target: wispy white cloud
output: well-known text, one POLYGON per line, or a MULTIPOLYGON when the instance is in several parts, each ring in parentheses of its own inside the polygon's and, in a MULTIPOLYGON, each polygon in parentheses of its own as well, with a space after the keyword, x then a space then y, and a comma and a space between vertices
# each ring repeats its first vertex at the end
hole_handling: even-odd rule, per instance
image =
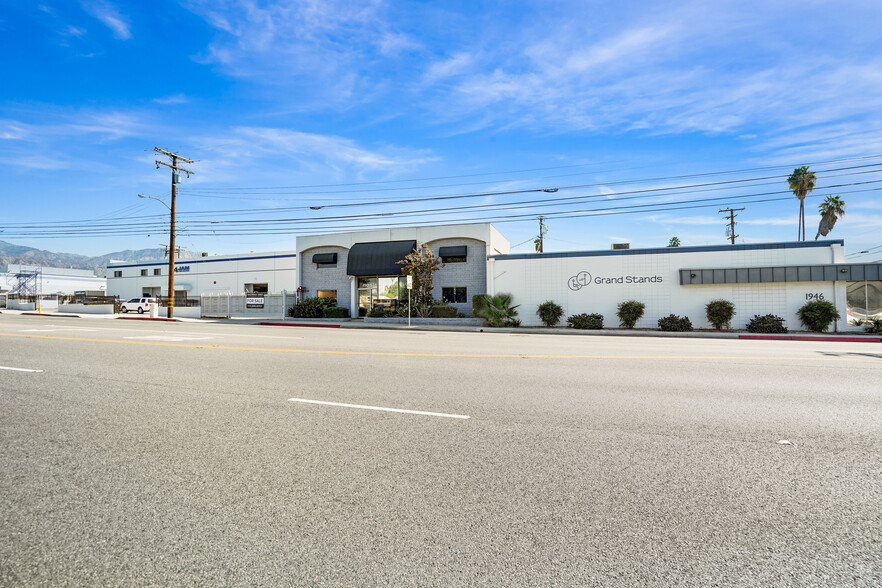
POLYGON ((325 178, 346 178, 359 177, 363 173, 381 174, 392 176, 407 173, 437 159, 431 152, 386 145, 367 147, 351 139, 334 135, 323 135, 270 127, 233 127, 220 136, 211 135, 194 139, 195 150, 201 153, 199 166, 201 177, 211 178, 213 184, 236 179, 241 169, 257 165, 267 169, 263 182, 270 175, 289 181, 304 174, 319 175, 325 178))
MULTIPOLYGON (((430 63, 423 81, 429 109, 438 124, 458 124, 472 132, 478 129, 519 127, 557 133, 580 131, 615 133, 631 131, 652 135, 695 133, 738 135, 749 148, 791 150, 787 155, 822 154, 837 147, 835 127, 849 120, 859 124, 882 107, 882 61, 870 53, 850 50, 847 42, 836 45, 805 42, 819 26, 816 16, 823 8, 809 5, 800 15, 807 35, 784 38, 774 25, 788 10, 782 6, 765 6, 749 12, 730 1, 713 4, 680 2, 656 8, 628 20, 628 27, 573 26, 571 13, 545 27, 555 32, 549 40, 536 41, 535 31, 528 29, 515 41, 493 45, 481 39, 460 49, 459 58, 447 56, 430 63), (793 134, 813 134, 812 143, 800 144, 793 134), (817 139, 829 136, 831 143, 818 145, 817 139)), ((843 145, 860 153, 859 143, 871 140, 866 149, 874 149, 881 135, 868 129, 843 145)), ((859 27, 847 18, 832 17, 824 25, 850 41, 847 31, 859 27)), ((864 6, 865 10, 882 15, 882 11, 864 6)))
POLYGON ((69 36, 78 38, 82 37, 87 33, 86 29, 72 25, 68 25, 61 33, 63 36, 69 36))
POLYGON ((186 95, 182 94, 178 94, 170 96, 162 97, 153 99, 154 102, 163 105, 173 105, 184 104, 189 101, 186 95))
POLYGON ((377 80, 367 81, 369 64, 377 58, 389 58, 418 49, 421 45, 412 35, 392 29, 379 17, 383 4, 374 0, 349 1, 337 0, 318 1, 302 0, 271 4, 259 3, 249 0, 190 0, 184 5, 217 30, 218 34, 202 54, 194 57, 200 63, 216 65, 225 73, 234 77, 255 80, 271 85, 287 86, 298 84, 299 97, 303 101, 320 99, 323 103, 347 103, 373 91, 372 86, 377 80))
POLYGON ((127 40, 132 37, 130 29, 130 25, 115 5, 105 0, 89 0, 82 3, 84 9, 95 18, 101 22, 111 30, 115 38, 122 40, 127 40))

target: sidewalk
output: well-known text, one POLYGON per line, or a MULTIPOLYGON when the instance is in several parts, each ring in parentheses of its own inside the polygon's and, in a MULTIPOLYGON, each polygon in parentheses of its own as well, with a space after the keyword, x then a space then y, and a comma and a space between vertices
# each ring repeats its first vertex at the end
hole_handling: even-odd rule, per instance
POLYGON ((456 332, 473 332, 581 336, 594 336, 655 337, 670 338, 700 338, 754 340, 781 340, 859 342, 882 343, 882 336, 853 331, 838 333, 814 333, 802 331, 793 331, 783 334, 761 334, 742 331, 717 331, 705 330, 686 332, 669 332, 654 330, 613 328, 598 330, 584 330, 561 327, 552 328, 538 327, 498 328, 475 326, 449 325, 413 325, 378 323, 366 323, 362 320, 302 319, 287 318, 283 319, 244 317, 218 318, 153 318, 141 315, 93 314, 82 315, 69 313, 24 311, 1 309, 0 314, 24 315, 57 318, 84 318, 140 320, 168 322, 213 323, 236 325, 248 325, 357 329, 456 332))

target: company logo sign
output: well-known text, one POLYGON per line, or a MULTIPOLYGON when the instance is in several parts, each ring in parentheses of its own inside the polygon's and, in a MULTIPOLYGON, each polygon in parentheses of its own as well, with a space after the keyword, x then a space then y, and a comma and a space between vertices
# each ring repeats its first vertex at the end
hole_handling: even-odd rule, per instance
POLYGON ((631 275, 609 276, 592 276, 588 271, 582 271, 569 278, 568 283, 568 287, 574 291, 578 291, 582 288, 592 284, 599 285, 626 284, 656 284, 664 282, 662 276, 657 275, 649 276, 631 275))
POLYGON ((176 273, 183 272, 189 272, 190 270, 190 266, 188 265, 184 265, 186 266, 177 266, 175 267, 175 271, 176 273))

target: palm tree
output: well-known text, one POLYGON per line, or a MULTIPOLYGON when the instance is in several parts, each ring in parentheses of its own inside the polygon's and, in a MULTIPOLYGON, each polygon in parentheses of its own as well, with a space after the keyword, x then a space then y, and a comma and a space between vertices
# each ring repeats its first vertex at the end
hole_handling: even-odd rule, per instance
POLYGON ((814 172, 810 172, 808 166, 804 166, 793 169, 795 170, 788 178, 788 183, 790 188, 799 200, 800 204, 799 216, 798 240, 805 241, 804 198, 815 188, 816 178, 814 172))
POLYGON ((832 229, 838 219, 845 215, 845 202, 838 196, 831 195, 824 200, 819 207, 819 212, 822 218, 819 224, 818 233, 816 234, 815 241, 820 236, 827 236, 832 229))

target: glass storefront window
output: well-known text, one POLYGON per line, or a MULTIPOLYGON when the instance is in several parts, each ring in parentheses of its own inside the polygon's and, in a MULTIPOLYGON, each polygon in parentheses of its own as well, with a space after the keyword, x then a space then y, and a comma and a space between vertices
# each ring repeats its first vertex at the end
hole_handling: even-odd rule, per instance
POLYGON ((882 319, 882 281, 855 281, 847 283, 847 302, 848 324, 852 325, 859 324, 858 321, 865 322, 869 319, 882 319))
POLYGON ((377 308, 388 311, 396 311, 402 302, 407 300, 406 277, 400 276, 380 276, 376 277, 357 277, 359 316, 364 316, 371 310, 377 308))

